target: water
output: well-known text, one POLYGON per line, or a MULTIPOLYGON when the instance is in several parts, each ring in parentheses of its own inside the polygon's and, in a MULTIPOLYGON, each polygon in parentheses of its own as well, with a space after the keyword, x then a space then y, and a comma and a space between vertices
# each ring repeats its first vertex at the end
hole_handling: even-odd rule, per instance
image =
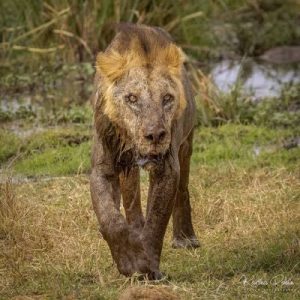
POLYGON ((255 61, 248 59, 241 62, 242 61, 224 60, 214 65, 210 73, 212 80, 221 91, 225 92, 229 92, 237 83, 241 85, 243 93, 252 95, 254 100, 259 100, 266 97, 278 97, 283 89, 287 84, 300 83, 300 64, 281 65, 255 61))
MULTIPOLYGON (((0 112, 12 112, 28 110, 38 114, 41 109, 49 113, 63 107, 67 109, 74 105, 80 105, 87 102, 91 94, 93 83, 93 67, 87 68, 88 72, 83 72, 81 68, 89 64, 85 64, 78 67, 75 66, 61 74, 52 73, 47 77, 39 79, 39 84, 36 85, 34 90, 25 89, 16 93, 0 93, 0 112), (79 79, 77 74, 84 74, 79 76, 79 79)), ((241 62, 241 60, 225 60, 213 64, 209 73, 212 80, 219 89, 224 92, 228 92, 238 83, 242 88, 242 92, 253 97, 253 100, 259 100, 266 97, 276 97, 280 96, 281 91, 287 84, 300 83, 300 64, 274 64, 246 59, 241 62)))
POLYGON ((94 69, 92 65, 88 63, 83 63, 79 64, 60 66, 56 68, 55 66, 48 66, 30 74, 7 74, 1 79, 4 83, 0 82, 0 112, 10 112, 14 113, 20 110, 28 110, 36 113, 41 109, 49 112, 62 107, 67 108, 73 105, 80 105, 86 103, 89 99, 92 90, 94 69))
POLYGON ((59 87, 53 87, 52 91, 46 92, 42 92, 38 89, 32 92, 26 90, 21 93, 12 94, 2 96, 0 100, 0 108, 4 113, 9 111, 14 113, 21 109, 27 109, 36 112, 41 108, 48 111, 61 107, 69 107, 72 105, 80 105, 88 101, 91 94, 92 86, 93 81, 91 80, 85 84, 78 84, 70 83, 68 79, 59 87))

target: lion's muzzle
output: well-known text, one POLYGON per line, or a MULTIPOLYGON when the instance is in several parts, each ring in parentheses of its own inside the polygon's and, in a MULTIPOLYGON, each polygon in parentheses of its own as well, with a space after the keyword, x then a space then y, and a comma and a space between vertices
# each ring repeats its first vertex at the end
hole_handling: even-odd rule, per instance
POLYGON ((149 154, 151 155, 139 155, 136 161, 137 165, 141 167, 146 170, 149 170, 156 167, 162 163, 164 158, 164 155, 161 154, 157 155, 153 155, 149 154))
POLYGON ((149 123, 143 127, 143 136, 145 141, 151 144, 156 145, 160 143, 163 143, 167 133, 165 127, 162 122, 159 122, 155 123, 149 123))

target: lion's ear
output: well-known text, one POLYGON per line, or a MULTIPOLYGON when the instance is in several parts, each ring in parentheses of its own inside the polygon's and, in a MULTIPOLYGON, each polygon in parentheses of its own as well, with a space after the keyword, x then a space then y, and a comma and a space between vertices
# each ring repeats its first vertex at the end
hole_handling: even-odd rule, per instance
POLYGON ((124 70, 124 66, 126 63, 126 59, 120 55, 117 51, 113 51, 105 52, 101 52, 97 55, 96 64, 96 70, 100 76, 101 76, 108 79, 109 81, 113 82, 117 79, 123 74, 124 70))
POLYGON ((184 55, 181 49, 175 45, 171 44, 163 50, 160 56, 159 63, 165 64, 167 67, 170 73, 176 75, 180 75, 182 66, 184 61, 184 55))

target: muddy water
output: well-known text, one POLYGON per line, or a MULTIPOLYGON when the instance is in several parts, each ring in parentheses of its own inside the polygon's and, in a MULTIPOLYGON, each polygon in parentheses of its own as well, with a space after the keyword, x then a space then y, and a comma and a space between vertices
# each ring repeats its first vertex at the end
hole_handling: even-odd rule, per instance
MULTIPOLYGON (((254 100, 259 100, 266 97, 276 97, 280 96, 281 91, 287 84, 300 83, 300 64, 274 64, 248 59, 244 60, 225 60, 213 64, 208 72, 212 80, 219 89, 224 92, 228 92, 238 84, 242 92, 253 97, 254 100)), ((26 90, 18 93, 6 94, 1 93, 0 102, 0 111, 5 112, 15 112, 19 110, 26 109, 37 113, 41 110, 48 112, 55 111, 60 108, 64 108, 68 109, 71 105, 80 105, 88 101, 92 91, 93 77, 91 71, 87 77, 83 80, 73 80, 71 75, 54 81, 48 87, 38 86, 34 91, 26 90)))
POLYGON ((40 89, 31 92, 26 90, 20 93, 14 93, 1 97, 0 102, 0 109, 4 112, 11 112, 15 113, 21 109, 27 109, 37 113, 41 109, 48 111, 52 111, 61 107, 69 107, 72 105, 79 105, 83 104, 89 100, 91 94, 92 88, 92 77, 89 82, 77 84, 71 83, 68 79, 59 87, 55 87, 47 92, 41 92, 40 89))
POLYGON ((91 94, 93 81, 94 67, 89 63, 80 63, 82 64, 52 66, 52 65, 41 67, 37 70, 28 74, 24 71, 14 74, 5 74, 3 78, 0 78, 0 112, 10 112, 14 113, 20 111, 21 114, 28 110, 37 113, 41 109, 47 112, 55 111, 60 108, 67 108, 73 105, 81 105, 88 101, 91 94))
POLYGON ((220 90, 224 92, 228 92, 238 84, 242 89, 242 92, 246 94, 252 95, 254 100, 258 100, 267 97, 278 97, 285 86, 294 83, 300 83, 300 64, 280 64, 282 65, 268 63, 247 59, 239 61, 228 60, 224 60, 214 65, 211 70, 210 75, 213 81, 220 90))

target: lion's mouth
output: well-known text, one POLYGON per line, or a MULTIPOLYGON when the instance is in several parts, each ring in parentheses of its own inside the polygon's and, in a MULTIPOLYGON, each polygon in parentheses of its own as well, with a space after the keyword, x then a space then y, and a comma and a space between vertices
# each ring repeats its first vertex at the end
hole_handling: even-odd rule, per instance
POLYGON ((139 166, 144 168, 145 167, 150 164, 152 165, 152 164, 156 165, 160 163, 162 161, 163 155, 159 154, 155 155, 154 154, 150 154, 148 155, 139 155, 137 159, 137 163, 139 166))

